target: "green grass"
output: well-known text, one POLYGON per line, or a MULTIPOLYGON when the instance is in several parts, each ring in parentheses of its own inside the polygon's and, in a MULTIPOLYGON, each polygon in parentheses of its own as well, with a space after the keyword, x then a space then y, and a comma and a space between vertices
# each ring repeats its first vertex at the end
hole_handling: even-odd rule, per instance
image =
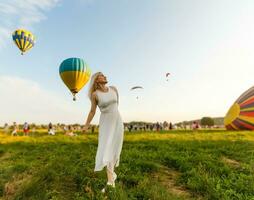
POLYGON ((55 136, 47 136, 45 132, 35 133, 31 137, 20 136, 14 137, 0 132, 0 199, 38 200, 51 199, 58 200, 108 199, 133 199, 176 200, 191 199, 232 200, 237 199, 254 200, 254 132, 229 132, 220 130, 216 131, 203 130, 194 132, 190 131, 152 132, 142 133, 144 132, 126 133, 121 158, 120 165, 116 170, 118 176, 116 189, 109 189, 105 195, 100 192, 106 182, 106 176, 105 171, 93 173, 94 163, 97 146, 97 136, 92 134, 70 137, 59 134, 55 136))

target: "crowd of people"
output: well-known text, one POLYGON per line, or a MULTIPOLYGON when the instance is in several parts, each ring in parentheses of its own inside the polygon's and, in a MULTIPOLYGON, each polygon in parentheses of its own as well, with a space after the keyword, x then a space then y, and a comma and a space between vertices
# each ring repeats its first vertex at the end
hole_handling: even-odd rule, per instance
MULTIPOLYGON (((23 125, 22 131, 23 129, 23 134, 24 136, 28 136, 29 135, 30 127, 28 123, 26 121, 23 125)), ((16 122, 13 122, 12 128, 12 132, 10 133, 14 136, 17 136, 18 135, 19 127, 16 122)), ((5 124, 4 130, 6 131, 4 132, 8 132, 9 128, 8 124, 5 124)))
MULTIPOLYGON (((131 132, 136 131, 158 131, 169 130, 178 129, 180 128, 175 125, 174 126, 171 122, 169 123, 166 122, 162 123, 157 122, 155 123, 149 123, 145 124, 135 123, 127 123, 124 125, 125 129, 125 131, 131 132)), ((48 135, 52 135, 52 136, 56 135, 56 132, 64 132, 64 135, 69 136, 77 136, 77 132, 83 131, 82 130, 82 126, 76 127, 78 126, 68 125, 64 125, 60 126, 54 125, 50 122, 47 126, 47 131, 48 135)), ((4 131, 9 133, 11 129, 11 135, 16 136, 20 135, 29 136, 30 132, 36 132, 34 127, 32 131, 31 131, 30 126, 26 121, 22 126, 22 127, 15 122, 13 122, 12 126, 10 126, 6 123, 4 126, 4 131)), ((184 126, 183 129, 189 129, 196 130, 200 128, 199 122, 195 121, 187 127, 184 126)), ((90 128, 90 132, 93 133, 100 127, 93 125, 90 128)))
POLYGON ((156 122, 157 123, 141 124, 134 124, 136 123, 125 124, 125 130, 130 132, 135 131, 155 131, 170 130, 174 129, 174 125, 170 122, 171 123, 165 123, 167 122, 162 123, 156 122))
POLYGON ((165 130, 182 129, 188 129, 197 130, 201 128, 201 127, 198 121, 193 121, 192 124, 179 126, 175 125, 174 126, 171 122, 169 123, 166 122, 162 123, 158 123, 160 122, 146 124, 134 123, 125 124, 125 131, 130 131, 128 132, 137 131, 161 131, 165 130))
MULTIPOLYGON (((23 125, 19 125, 15 122, 12 122, 14 123, 10 126, 6 123, 5 122, 4 128, 4 132, 7 133, 11 133, 12 136, 29 136, 31 132, 31 130, 30 126, 26 121, 23 125)), ((63 129, 64 134, 68 136, 76 136, 77 134, 75 133, 76 129, 71 125, 67 125, 69 126, 64 126, 63 129)), ((47 127, 48 127, 47 130, 48 135, 52 135, 52 136, 56 135, 57 128, 50 122, 47 127)), ((32 130, 33 134, 34 133, 36 132, 36 128, 34 127, 32 130)), ((94 131, 94 126, 92 129, 93 133, 94 131)))

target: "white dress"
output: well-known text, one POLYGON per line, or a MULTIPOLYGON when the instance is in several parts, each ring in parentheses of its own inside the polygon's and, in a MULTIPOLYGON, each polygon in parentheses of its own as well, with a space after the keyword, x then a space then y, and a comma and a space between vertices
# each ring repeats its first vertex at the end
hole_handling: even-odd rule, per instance
POLYGON ((96 156, 96 160, 95 167, 94 171, 101 171, 105 166, 109 166, 117 167, 119 164, 123 141, 124 129, 123 123, 120 114, 118 110, 118 106, 117 97, 116 91, 109 86, 108 92, 102 92, 97 90, 96 92, 98 100, 98 106, 101 112, 99 123, 99 129, 98 146, 96 156))

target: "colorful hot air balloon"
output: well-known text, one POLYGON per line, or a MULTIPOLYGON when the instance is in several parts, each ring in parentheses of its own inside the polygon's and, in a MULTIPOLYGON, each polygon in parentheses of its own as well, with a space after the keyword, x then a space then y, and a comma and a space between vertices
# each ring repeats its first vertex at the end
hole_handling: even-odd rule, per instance
POLYGON ((254 130, 254 87, 252 87, 241 95, 231 107, 225 117, 224 120, 225 127, 229 130, 254 130))
POLYGON ((30 32, 26 30, 21 29, 17 29, 19 30, 14 31, 12 35, 13 40, 17 46, 20 50, 22 55, 27 51, 33 47, 35 43, 35 39, 34 35, 30 32))
POLYGON ((61 63, 59 70, 60 76, 63 81, 72 93, 73 95, 73 99, 75 102, 76 98, 75 95, 78 93, 89 80, 90 79, 91 71, 89 67, 84 61, 83 59, 77 58, 68 58, 61 63))

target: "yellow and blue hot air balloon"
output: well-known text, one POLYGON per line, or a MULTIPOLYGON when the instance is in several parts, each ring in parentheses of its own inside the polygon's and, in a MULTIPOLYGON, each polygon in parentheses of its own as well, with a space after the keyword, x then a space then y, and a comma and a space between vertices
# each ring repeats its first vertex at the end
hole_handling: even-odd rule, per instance
POLYGON ((78 93, 89 80, 91 75, 91 71, 89 67, 84 61, 83 59, 79 58, 68 58, 61 63, 59 70, 60 76, 63 81, 72 93, 73 95, 73 99, 75 102, 76 98, 75 95, 78 93))
POLYGON ((35 43, 35 39, 34 35, 30 32, 26 30, 22 29, 17 29, 19 30, 14 31, 12 35, 13 40, 14 42, 20 50, 22 55, 27 51, 33 47, 35 43))
POLYGON ((251 87, 251 88, 242 94, 235 102, 231 107, 225 117, 224 120, 225 127, 229 130, 254 130, 254 87, 251 87))

